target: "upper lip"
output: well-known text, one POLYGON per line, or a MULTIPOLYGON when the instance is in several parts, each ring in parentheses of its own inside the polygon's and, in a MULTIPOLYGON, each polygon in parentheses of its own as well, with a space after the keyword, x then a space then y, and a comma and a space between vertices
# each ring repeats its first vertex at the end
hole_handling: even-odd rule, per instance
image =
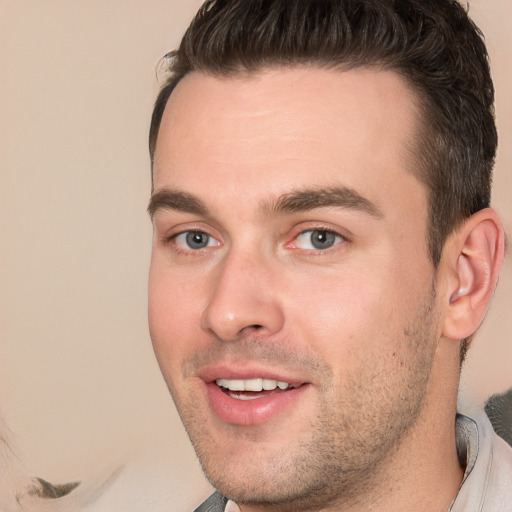
POLYGON ((202 367, 198 372, 198 377, 202 379, 207 384, 213 382, 218 379, 243 380, 261 378, 285 382, 296 385, 304 384, 306 382, 304 379, 291 374, 285 371, 254 366, 241 367, 234 364, 225 363, 223 364, 218 364, 202 367))

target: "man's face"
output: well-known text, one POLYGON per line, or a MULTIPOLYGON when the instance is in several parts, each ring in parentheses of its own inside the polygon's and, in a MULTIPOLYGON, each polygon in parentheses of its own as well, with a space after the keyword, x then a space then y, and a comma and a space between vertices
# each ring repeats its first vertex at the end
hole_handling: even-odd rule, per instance
POLYGON ((410 151, 417 128, 414 95, 395 73, 364 70, 341 72, 309 68, 269 70, 241 78, 219 78, 193 73, 184 78, 172 94, 162 120, 154 163, 154 236, 149 288, 149 313, 151 334, 157 358, 176 404, 208 477, 221 492, 242 503, 291 503, 299 511, 303 497, 320 505, 356 495, 390 460, 404 439, 419 423, 430 388, 429 378, 440 333, 437 319, 433 272, 426 245, 427 201, 425 189, 410 171, 414 164, 410 151))

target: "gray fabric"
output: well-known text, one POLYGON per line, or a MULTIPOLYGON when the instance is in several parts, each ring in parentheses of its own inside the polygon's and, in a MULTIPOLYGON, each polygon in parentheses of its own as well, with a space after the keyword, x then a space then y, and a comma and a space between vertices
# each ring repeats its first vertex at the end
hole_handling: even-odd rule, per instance
POLYGON ((488 399, 485 405, 485 410, 496 433, 512 446, 512 388, 501 394, 494 394, 488 399))
POLYGON ((196 508, 194 512, 224 512, 225 506, 227 499, 217 492, 215 492, 204 502, 197 508, 196 508))

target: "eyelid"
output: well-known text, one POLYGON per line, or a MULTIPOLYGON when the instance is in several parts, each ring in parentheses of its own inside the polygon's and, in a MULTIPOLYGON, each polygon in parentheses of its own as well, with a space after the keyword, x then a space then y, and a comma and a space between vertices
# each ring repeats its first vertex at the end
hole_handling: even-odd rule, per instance
POLYGON ((217 244, 204 247, 203 250, 222 245, 223 241, 222 237, 218 230, 207 224, 201 221, 191 221, 189 222, 183 222, 174 224, 170 226, 163 224, 156 229, 157 234, 161 244, 164 246, 172 246, 176 252, 200 252, 201 249, 196 249, 188 248, 184 245, 180 245, 176 243, 177 237, 193 232, 203 233, 208 236, 211 240, 215 240, 217 244))
POLYGON ((173 241, 180 250, 196 252, 211 247, 217 247, 221 245, 221 244, 214 236, 207 232, 203 230, 195 229, 189 229, 177 233, 173 235, 169 238, 169 241, 173 241), (207 236, 209 240, 205 247, 198 248, 186 247, 186 236, 191 233, 203 234, 207 236), (184 236, 185 240, 177 242, 180 238, 184 236))
POLYGON ((342 232, 343 230, 321 224, 314 224, 305 227, 303 226, 297 227, 290 242, 285 245, 290 248, 305 252, 305 253, 322 254, 335 250, 340 245, 350 242, 350 238, 342 232), (331 246, 323 249, 314 247, 306 248, 299 247, 297 242, 300 237, 312 232, 325 232, 333 234, 338 240, 331 246))

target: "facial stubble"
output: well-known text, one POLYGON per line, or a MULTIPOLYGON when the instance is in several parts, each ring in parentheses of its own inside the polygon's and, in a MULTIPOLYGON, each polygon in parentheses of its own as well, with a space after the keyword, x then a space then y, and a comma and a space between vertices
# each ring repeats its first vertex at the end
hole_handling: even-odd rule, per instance
MULTIPOLYGON (((318 377, 316 415, 304 422, 300 437, 292 447, 285 443, 279 448, 265 438, 271 430, 268 426, 249 428, 234 425, 225 430, 226 438, 216 439, 208 429, 208 420, 192 398, 172 395, 207 478, 221 493, 238 503, 262 507, 271 512, 326 510, 329 506, 339 509, 362 503, 378 486, 380 477, 407 434, 415 424, 423 408, 437 345, 437 315, 435 307, 435 290, 432 285, 430 292, 412 321, 403 328, 400 343, 389 341, 395 347, 390 358, 361 358, 361 367, 343 387, 334 383, 332 369, 314 354, 299 356, 260 340, 244 339, 236 348, 229 344, 229 349, 250 360, 279 362, 286 367, 287 361, 295 366, 304 365, 318 377)), ((273 441, 286 438, 286 431, 275 429, 273 441)), ((207 359, 210 355, 199 355, 191 366, 207 359)), ((218 347, 211 350, 218 356, 218 347)))

